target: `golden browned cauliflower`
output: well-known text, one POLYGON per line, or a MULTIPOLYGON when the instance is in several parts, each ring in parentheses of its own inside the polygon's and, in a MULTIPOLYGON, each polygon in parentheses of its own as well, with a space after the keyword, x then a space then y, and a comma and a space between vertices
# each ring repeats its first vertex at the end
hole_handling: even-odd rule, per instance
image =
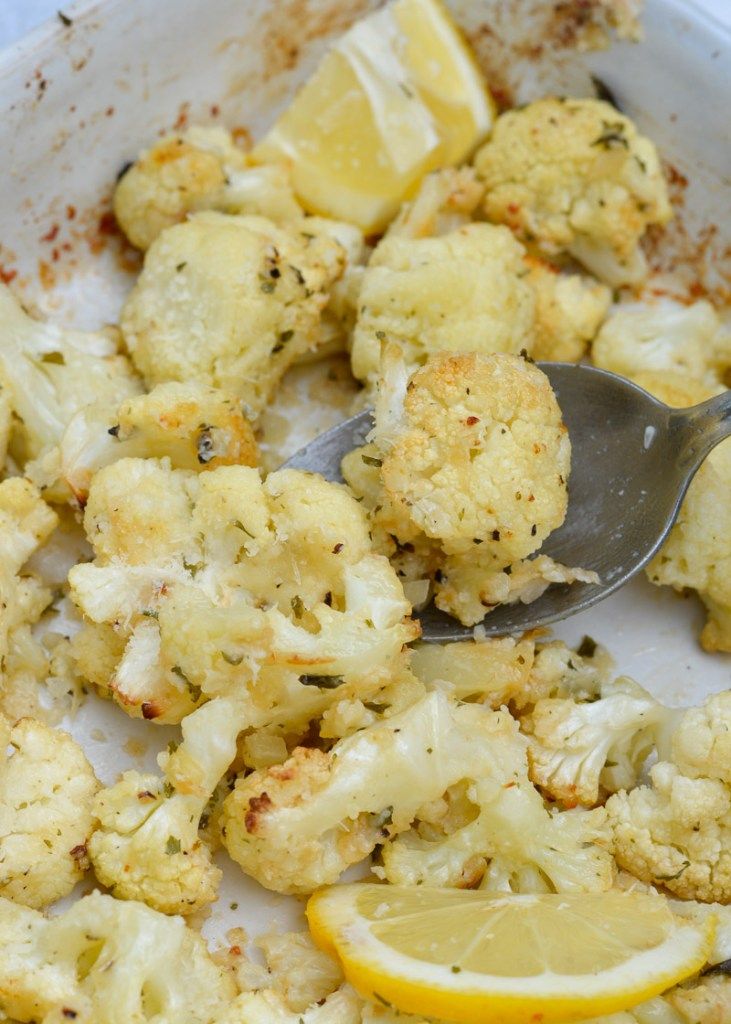
POLYGON ((227 213, 263 215, 277 222, 302 217, 302 210, 294 197, 286 170, 280 166, 250 167, 244 150, 237 146, 229 132, 220 127, 195 126, 179 134, 168 135, 140 154, 136 161, 124 171, 117 185, 114 196, 114 211, 117 221, 131 243, 139 249, 146 250, 163 230, 184 220, 189 213, 211 209, 227 213))
POLYGON ((612 849, 618 864, 642 881, 661 886, 681 898, 725 904, 731 902, 731 748, 728 737, 731 732, 731 695, 728 691, 709 698, 702 707, 690 709, 679 716, 660 748, 660 759, 650 770, 650 784, 612 795, 606 805, 612 834, 612 849))
POLYGON ((0 714, 0 747, 3 752, 0 768, 0 896, 34 908, 45 907, 69 894, 88 868, 87 843, 93 829, 92 803, 99 787, 93 771, 81 748, 70 736, 33 719, 23 718, 14 726, 0 714))
POLYGON ((477 153, 474 164, 486 188, 484 209, 489 220, 508 225, 522 238, 549 256, 566 252, 585 265, 591 272, 611 286, 637 282, 645 276, 646 265, 638 244, 647 226, 666 223, 672 214, 655 144, 638 133, 634 123, 603 100, 545 98, 499 116, 489 141, 477 153))
POLYGON ((424 366, 410 377, 397 345, 387 345, 383 351, 372 443, 347 455, 341 467, 345 478, 368 510, 376 548, 391 558, 414 606, 426 602, 433 583, 436 605, 471 626, 498 604, 535 600, 550 584, 597 580, 593 573, 560 565, 545 555, 525 561, 565 518, 571 445, 547 377, 528 361, 508 354, 439 354, 428 357, 424 366))
POLYGON ((323 232, 307 233, 305 221, 289 231, 262 217, 234 217, 211 212, 198 214, 162 233, 147 251, 143 270, 124 307, 120 323, 131 358, 150 386, 167 381, 198 382, 237 393, 255 414, 267 402, 277 382, 296 357, 318 345, 320 316, 328 297, 328 289, 343 273, 346 255, 341 245, 323 232))
POLYGON ((412 827, 386 839, 381 852, 383 866, 373 870, 392 884, 461 887, 523 892, 598 892, 611 888, 616 869, 606 848, 609 836, 603 809, 558 812, 547 808, 541 796, 529 778, 525 742, 514 719, 503 711, 493 713, 493 737, 485 742, 493 757, 491 768, 473 775, 465 769, 462 788, 452 785, 441 800, 423 800, 412 827))
POLYGON ((384 449, 381 473, 387 495, 420 531, 438 541, 448 554, 464 554, 479 545, 499 569, 532 553, 565 518, 571 449, 567 431, 549 381, 539 369, 518 356, 470 354, 432 356, 407 382, 400 423, 381 432, 382 417, 377 416, 375 436, 384 449))
POLYGON ((605 317, 611 301, 611 293, 608 288, 588 276, 561 272, 550 263, 530 257, 525 257, 529 270, 526 280, 533 289, 536 301, 534 335, 532 355, 536 360, 559 361, 576 361, 582 357, 605 317))
POLYGON ((398 715, 377 723, 339 742, 327 754, 317 749, 298 747, 288 761, 240 779, 223 806, 222 841, 235 861, 266 887, 281 892, 310 892, 320 885, 334 882, 349 865, 368 855, 384 839, 408 828, 422 805, 438 799, 451 787, 465 780, 493 775, 496 763, 507 755, 504 748, 518 742, 509 715, 475 704, 460 704, 439 693, 430 693, 398 715))
POLYGON ((149 393, 127 399, 116 409, 96 403, 79 412, 67 427, 60 444, 60 473, 78 501, 85 503, 92 477, 101 468, 125 457, 168 457, 173 468, 200 471, 211 470, 223 465, 240 464, 254 467, 258 461, 258 450, 252 427, 242 410, 240 400, 230 393, 198 383, 169 382, 155 386, 149 393))
POLYGON ((71 593, 87 622, 74 643, 80 667, 131 714, 162 722, 177 722, 206 697, 237 688, 250 695, 248 726, 278 725, 279 735, 304 734, 311 719, 342 698, 371 700, 401 672, 400 648, 417 635, 400 582, 386 559, 373 553, 365 513, 345 488, 313 475, 287 469, 271 474, 263 484, 256 469, 227 465, 203 474, 171 469, 165 460, 123 459, 99 471, 91 483, 84 525, 96 556, 93 563, 74 566, 69 575, 71 593))
POLYGON ((523 249, 507 229, 485 224, 470 224, 437 238, 387 237, 377 246, 364 273, 358 300, 359 310, 354 330, 351 356, 354 376, 372 383, 378 378, 382 341, 387 340, 398 345, 409 368, 421 364, 426 356, 439 352, 479 351, 483 353, 531 351, 536 298, 524 278, 523 249))
POLYGON ((48 670, 48 657, 30 630, 52 600, 52 593, 36 576, 24 570, 25 563, 52 533, 58 522, 57 516, 43 500, 35 487, 24 479, 16 477, 0 482, 0 708, 13 720, 38 711, 37 689, 48 670))
POLYGON ((415 198, 403 204, 399 213, 390 224, 386 232, 386 237, 422 238, 443 235, 467 224, 484 196, 484 187, 478 180, 473 168, 464 166, 458 168, 449 167, 430 173, 422 180, 415 198))

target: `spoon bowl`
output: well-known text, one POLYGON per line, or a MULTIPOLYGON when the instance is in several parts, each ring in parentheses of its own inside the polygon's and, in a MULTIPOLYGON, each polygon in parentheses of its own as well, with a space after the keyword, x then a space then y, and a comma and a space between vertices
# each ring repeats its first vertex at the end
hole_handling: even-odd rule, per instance
MULTIPOLYGON (((568 565, 596 571, 600 582, 552 585, 535 602, 499 606, 486 616, 481 626, 487 636, 517 634, 577 614, 609 596, 643 568, 660 548, 673 524, 691 480, 708 453, 731 432, 731 391, 688 409, 672 409, 624 377, 588 365, 538 363, 553 387, 573 446, 567 519, 547 538, 540 552, 568 565)), ((368 409, 319 436, 285 463, 286 467, 314 471, 333 481, 343 481, 339 466, 344 455, 364 442, 372 427, 372 413, 368 409)), ((415 614, 421 622, 423 640, 446 641, 472 637, 473 631, 431 604, 415 614)))

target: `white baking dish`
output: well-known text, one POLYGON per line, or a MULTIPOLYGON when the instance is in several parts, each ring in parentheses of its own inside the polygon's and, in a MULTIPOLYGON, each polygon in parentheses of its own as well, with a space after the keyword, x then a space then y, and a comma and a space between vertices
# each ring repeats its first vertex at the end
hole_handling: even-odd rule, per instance
MULTIPOLYGON (((73 23, 51 22, 0 57, 0 150, 3 159, 0 198, 0 268, 29 301, 51 314, 86 327, 114 317, 131 278, 121 270, 117 243, 98 229, 116 172, 149 140, 179 121, 219 121, 260 133, 313 66, 328 40, 375 3, 355 0, 110 0, 74 4, 63 9, 73 23)), ((647 0, 646 41, 584 56, 555 46, 568 24, 550 13, 557 5, 529 0, 454 0, 452 6, 474 40, 491 81, 514 87, 517 101, 548 92, 591 94, 590 72, 599 76, 689 182, 681 222, 691 240, 714 224, 704 252, 689 265, 693 274, 713 264, 709 285, 729 270, 729 180, 731 148, 724 98, 731 94, 731 32, 684 0, 647 0), (518 59, 526 40, 541 53, 518 59)), ((695 641, 702 613, 698 603, 652 587, 640 579, 595 609, 566 623, 555 633, 571 641, 588 632, 609 646, 620 668, 672 704, 690 703, 731 684, 731 656, 703 654, 695 641)), ((154 768, 154 755, 172 732, 129 720, 119 709, 90 696, 70 728, 83 743, 101 778, 109 783, 119 770, 133 765, 154 768)), ((204 928, 214 938, 236 924, 255 934, 275 922, 288 926, 300 913, 297 901, 268 894, 227 861, 221 897, 204 928)), ((674 253, 689 256, 686 241, 674 253)))

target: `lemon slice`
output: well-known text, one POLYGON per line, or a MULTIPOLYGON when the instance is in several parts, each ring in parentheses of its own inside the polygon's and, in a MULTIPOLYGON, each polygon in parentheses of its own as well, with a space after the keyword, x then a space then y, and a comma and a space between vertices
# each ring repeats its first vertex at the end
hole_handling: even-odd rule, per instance
POLYGON ((354 25, 329 51, 312 77, 251 155, 260 163, 283 161, 290 163, 294 190, 309 211, 356 223, 367 233, 381 231, 395 214, 402 200, 415 191, 420 179, 431 170, 463 161, 486 136, 494 118, 494 105, 472 55, 439 0, 398 0, 354 25))
POLYGON ((405 1012, 476 1024, 527 1024, 576 1021, 629 1008, 661 992, 703 968, 710 950, 716 922, 694 923, 674 917, 663 897, 617 892, 594 894, 520 896, 447 889, 425 889, 360 883, 332 887, 313 894, 306 911, 314 940, 341 959, 347 979, 366 997, 405 1012))

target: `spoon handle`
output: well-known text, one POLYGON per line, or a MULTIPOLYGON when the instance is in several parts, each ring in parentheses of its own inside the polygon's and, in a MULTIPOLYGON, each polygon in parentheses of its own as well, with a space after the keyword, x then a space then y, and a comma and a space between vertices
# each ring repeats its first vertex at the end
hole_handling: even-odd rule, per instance
POLYGON ((682 446, 681 453, 690 466, 697 467, 721 441, 731 436, 731 389, 689 409, 675 411, 671 417, 672 425, 682 433, 682 446))

